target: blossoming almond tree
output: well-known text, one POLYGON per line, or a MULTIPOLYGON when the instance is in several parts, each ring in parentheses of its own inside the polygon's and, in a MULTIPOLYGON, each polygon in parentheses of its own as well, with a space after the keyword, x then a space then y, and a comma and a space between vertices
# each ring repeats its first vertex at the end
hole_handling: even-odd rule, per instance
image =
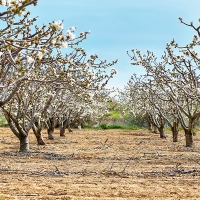
POLYGON ((197 31, 198 35, 194 35, 192 42, 185 46, 179 46, 174 40, 167 44, 166 51, 162 57, 160 62, 156 62, 156 57, 150 52, 148 50, 146 55, 142 56, 140 50, 132 50, 133 56, 129 55, 134 62, 134 64, 141 65, 145 68, 147 73, 146 76, 152 78, 163 92, 165 94, 165 98, 160 95, 156 96, 160 99, 165 99, 171 107, 173 111, 173 115, 176 122, 179 121, 185 132, 186 146, 189 147, 193 147, 193 131, 194 125, 197 120, 200 116, 200 112, 199 107, 200 104, 199 99, 199 66, 200 62, 199 59, 198 54, 195 50, 195 47, 198 51, 199 39, 199 27, 195 27, 193 23, 189 24, 185 23, 180 17, 180 21, 184 24, 191 27, 197 31))
POLYGON ((63 65, 70 64, 72 58, 76 56, 77 49, 73 47, 78 45, 86 36, 90 32, 82 32, 79 36, 75 37, 75 27, 71 27, 64 35, 63 30, 63 24, 60 20, 49 23, 49 25, 43 25, 41 28, 33 25, 38 18, 30 18, 30 11, 26 12, 26 8, 31 5, 37 5, 37 0, 1 0, 1 5, 5 7, 5 11, 0 13, 0 17, 1 23, 5 25, 0 31, 0 58, 1 62, 0 67, 0 106, 2 106, 9 101, 20 87, 23 81, 36 81, 50 83, 58 80, 63 69, 63 65), (66 48, 68 47, 74 50, 69 55, 63 57, 59 48, 66 48), (46 71, 46 67, 49 71, 60 72, 55 76, 51 76, 46 71))
POLYGON ((151 124, 158 129, 160 134, 160 138, 164 138, 166 137, 164 133, 164 126, 166 122, 161 113, 161 111, 158 106, 158 105, 162 103, 156 96, 154 92, 158 89, 152 84, 152 80, 148 79, 148 80, 143 76, 142 75, 139 79, 136 75, 133 75, 129 81, 123 92, 125 97, 124 99, 127 101, 126 105, 127 105, 125 109, 129 109, 129 113, 132 109, 132 112, 136 115, 141 115, 141 114, 145 115, 147 120, 148 120, 149 126, 149 130, 151 130, 151 124))
MULTIPOLYGON (((77 93, 76 87, 72 92, 70 90, 57 88, 53 87, 50 83, 49 85, 42 84, 39 82, 29 82, 22 85, 21 89, 15 93, 17 94, 5 105, 1 107, 10 127, 14 134, 19 138, 20 142, 20 151, 25 152, 29 151, 28 131, 32 128, 37 139, 39 145, 44 145, 43 137, 41 132, 44 126, 44 123, 48 124, 48 121, 54 119, 59 119, 61 127, 61 136, 64 136, 65 128, 70 125, 73 121, 78 120, 84 120, 85 117, 91 116, 96 117, 103 113, 102 110, 97 114, 99 110, 98 108, 102 108, 99 100, 96 96, 97 93, 102 92, 100 91, 91 90, 88 94, 88 89, 82 90, 81 93, 77 93), (95 104, 91 103, 94 99, 95 95, 96 102, 95 104)), ((101 97, 101 101, 105 103, 105 98, 101 97)), ((51 136, 49 132, 49 137, 53 138, 52 131, 51 136)))
MULTIPOLYGON (((47 87, 40 84, 35 83, 31 82, 32 83, 28 83, 19 90, 16 94, 6 105, 2 106, 2 109, 5 116, 12 131, 18 138, 20 142, 20 150, 21 152, 25 152, 29 151, 29 146, 28 133, 33 126, 36 121, 40 120, 48 108, 51 102, 52 101, 57 97, 57 93, 47 95, 43 95, 44 91, 44 90, 48 89, 47 87)), ((41 140, 40 136, 36 134, 37 140, 41 140)))
POLYGON ((101 91, 91 92, 87 95, 86 95, 84 99, 79 97, 80 98, 70 98, 70 104, 66 104, 61 107, 60 114, 59 112, 60 117, 58 118, 60 123, 60 136, 64 136, 65 130, 67 127, 76 122, 80 125, 89 121, 97 124, 107 111, 107 106, 108 108, 107 102, 109 97, 108 93, 105 97, 105 93, 104 95, 102 95, 102 91, 105 91, 106 94, 108 92, 105 90, 101 90, 101 91))
POLYGON ((90 93, 89 94, 86 89, 85 94, 83 90, 81 94, 74 94, 70 91, 64 90, 60 90, 56 99, 52 102, 47 111, 45 121, 48 132, 48 138, 50 139, 54 139, 54 129, 56 125, 60 127, 60 136, 65 136, 65 130, 67 127, 70 132, 71 130, 70 125, 76 123, 80 124, 86 122, 87 120, 94 121, 92 122, 99 120, 104 114, 107 110, 107 103, 106 99, 109 98, 108 91, 107 93, 105 89, 104 90, 96 91, 90 91, 90 93), (102 95, 102 91, 106 92, 104 93, 106 94, 102 95))
POLYGON ((36 25, 32 31, 32 27, 37 18, 29 18, 30 12, 24 13, 28 5, 37 4, 37 0, 13 0, 9 1, 5 0, 1 2, 2 6, 6 6, 7 10, 0 14, 0 18, 5 24, 5 28, 0 31, 1 38, 0 41, 0 57, 1 61, 0 86, 0 105, 2 108, 13 132, 17 135, 20 140, 20 151, 28 151, 29 147, 28 142, 28 132, 32 127, 39 141, 41 129, 35 126, 35 122, 44 115, 48 114, 47 110, 52 101, 56 99, 59 91, 64 89, 68 90, 73 94, 81 94, 83 90, 88 92, 98 90, 105 87, 109 80, 116 73, 116 69, 111 69, 110 75, 104 70, 117 62, 109 63, 99 60, 97 55, 92 55, 88 57, 84 49, 77 46, 84 39, 89 32, 82 32, 76 37, 75 32, 76 28, 72 27, 63 34, 63 24, 60 20, 51 22, 49 25, 44 25, 40 28, 36 25), (61 48, 70 48, 71 52, 63 55, 61 48), (36 96, 41 103, 37 105, 36 96), (28 101, 32 106, 26 106, 28 101), (42 92, 39 88, 43 88, 42 92), (18 96, 14 97, 15 93, 18 96))

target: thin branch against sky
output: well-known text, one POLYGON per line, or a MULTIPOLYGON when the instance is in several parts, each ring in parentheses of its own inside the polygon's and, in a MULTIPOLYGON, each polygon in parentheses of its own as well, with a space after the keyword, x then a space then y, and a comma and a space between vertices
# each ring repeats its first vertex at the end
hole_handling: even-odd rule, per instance
POLYGON ((123 87, 128 81, 132 73, 141 74, 145 72, 141 67, 131 66, 130 62, 131 62, 126 54, 126 50, 130 50, 136 48, 145 53, 146 50, 154 51, 156 55, 161 56, 165 48, 166 43, 171 41, 173 38, 181 44, 187 44, 191 39, 194 33, 191 29, 186 27, 179 22, 178 18, 181 17, 188 22, 192 21, 197 24, 200 17, 199 13, 200 1, 198 0, 156 0, 152 1, 142 0, 102 0, 100 1, 88 0, 64 1, 62 0, 51 1, 39 0, 37 7, 31 8, 32 16, 39 16, 39 21, 42 23, 50 22, 53 20, 64 20, 65 31, 72 26, 77 26, 77 33, 84 31, 91 30, 91 33, 86 41, 85 41, 80 45, 90 54, 98 54, 100 59, 110 61, 118 59, 118 64, 114 66, 118 70, 118 74, 115 77, 108 85, 110 87, 123 87))

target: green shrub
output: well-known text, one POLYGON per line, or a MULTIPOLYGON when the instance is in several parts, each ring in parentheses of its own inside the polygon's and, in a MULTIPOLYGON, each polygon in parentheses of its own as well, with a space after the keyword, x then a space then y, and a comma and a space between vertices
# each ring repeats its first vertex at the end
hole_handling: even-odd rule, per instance
POLYGON ((100 127, 102 129, 108 129, 107 125, 105 124, 100 124, 99 128, 100 127))
POLYGON ((107 125, 107 129, 122 129, 122 126, 121 126, 117 124, 113 124, 111 125, 107 125))
POLYGON ((128 130, 138 130, 141 129, 137 126, 123 126, 123 129, 128 130))
POLYGON ((91 125, 87 124, 83 124, 82 127, 84 129, 91 129, 93 127, 91 125))
POLYGON ((137 130, 141 129, 137 126, 124 126, 117 124, 112 124, 108 125, 104 123, 103 123, 98 126, 100 127, 94 127, 90 125, 86 124, 83 125, 82 128, 87 129, 104 129, 102 130, 111 129, 115 129, 130 130, 137 130))
POLYGON ((0 127, 8 127, 8 125, 7 121, 3 115, 4 114, 0 114, 0 127))
POLYGON ((116 129, 131 130, 139 130, 139 127, 135 126, 122 126, 118 124, 112 124, 110 125, 102 124, 101 123, 100 128, 105 130, 106 129, 116 129))

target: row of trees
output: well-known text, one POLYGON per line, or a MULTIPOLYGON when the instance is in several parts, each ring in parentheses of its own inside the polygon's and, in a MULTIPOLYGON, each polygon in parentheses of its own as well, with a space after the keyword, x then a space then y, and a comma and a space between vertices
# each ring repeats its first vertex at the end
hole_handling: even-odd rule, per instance
POLYGON ((171 128, 173 135, 173 142, 178 142, 178 126, 181 125, 185 133, 186 147, 193 147, 193 130, 196 123, 200 116, 200 60, 197 53, 200 43, 199 36, 200 38, 200 26, 196 27, 193 23, 188 24, 183 21, 182 18, 179 18, 180 22, 189 27, 193 28, 196 32, 191 42, 184 46, 180 46, 174 40, 167 44, 166 50, 160 60, 157 59, 153 52, 148 51, 143 55, 138 49, 133 49, 131 53, 127 52, 131 60, 133 65, 139 65, 144 67, 146 71, 146 74, 140 77, 133 75, 122 93, 121 98, 127 104, 134 114, 143 113, 147 118, 149 125, 155 126, 159 131, 161 138, 165 138, 164 127, 166 124, 171 128))
POLYGON ((4 27, 0 32, 0 106, 4 114, 13 133, 19 138, 20 144, 20 151, 24 152, 29 151, 29 146, 28 133, 32 128, 39 144, 44 144, 41 132, 45 126, 48 130, 48 135, 49 139, 53 139, 53 131, 56 124, 60 126, 60 135, 64 137, 65 128, 70 128, 70 124, 78 120, 80 122, 89 118, 95 121, 106 111, 105 104, 109 91, 105 89, 106 84, 117 72, 113 67, 109 73, 105 70, 117 62, 108 63, 99 59, 97 55, 88 56, 85 50, 79 46, 89 33, 89 31, 82 32, 78 35, 75 34, 77 27, 71 27, 64 33, 64 24, 60 20, 51 22, 47 25, 39 27, 35 24, 38 18, 30 18, 30 12, 26 10, 28 6, 37 5, 37 0, 1 0, 1 5, 5 7, 5 11, 0 13, 0 19, 4 27))
MULTIPOLYGON (((1 0, 0 4, 5 7, 5 11, 0 13, 0 19, 4 28, 0 30, 0 107, 13 133, 19 138, 20 144, 20 151, 24 152, 29 151, 28 133, 32 129, 40 145, 45 144, 42 135, 42 130, 47 127, 48 139, 54 139, 53 131, 56 126, 60 126, 60 136, 64 136, 66 127, 70 130, 70 125, 76 122, 81 123, 87 120, 95 122, 99 120, 107 111, 110 91, 104 88, 108 82, 117 72, 113 67, 108 74, 107 68, 112 67, 117 61, 110 63, 100 60, 97 55, 88 56, 85 50, 79 46, 86 38, 90 31, 76 33, 76 27, 71 27, 64 33, 64 24, 60 20, 51 22, 47 25, 39 27, 35 24, 38 18, 30 18, 30 12, 25 10, 32 5, 37 6, 37 0, 1 0)), ((138 50, 133 49, 131 53, 127 52, 134 65, 140 65, 145 68, 146 74, 140 77, 133 75, 123 91, 118 92, 118 98, 124 107, 126 114, 127 111, 136 115, 145 115, 148 121, 150 130, 152 125, 158 129, 161 138, 165 138, 164 127, 167 124, 172 130, 174 142, 178 141, 178 126, 181 125, 185 132, 186 146, 190 147, 193 146, 193 130, 195 123, 200 116, 199 98, 200 94, 199 71, 200 62, 197 51, 200 44, 199 38, 200 34, 200 27, 196 27, 192 24, 187 24, 180 18, 181 23, 193 28, 197 33, 189 44, 185 46, 179 46, 174 40, 167 44, 166 50, 159 61, 153 53, 149 51, 144 55, 138 50)))

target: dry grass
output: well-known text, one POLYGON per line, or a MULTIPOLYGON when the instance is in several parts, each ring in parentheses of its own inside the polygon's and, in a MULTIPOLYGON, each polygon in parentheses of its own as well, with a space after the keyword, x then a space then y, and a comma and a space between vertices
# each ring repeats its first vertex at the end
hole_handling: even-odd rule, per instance
MULTIPOLYGON (((93 131, 75 130, 64 138, 60 138, 57 131, 54 142, 46 140, 46 146, 37 146, 36 141, 32 133, 30 133, 30 144, 31 152, 27 154, 22 154, 18 153, 19 145, 18 139, 7 128, 0 128, 0 199, 76 199, 102 199, 110 200, 141 199, 163 200, 170 199, 200 199, 200 134, 195 135, 195 147, 190 149, 184 147, 185 144, 183 134, 180 134, 178 143, 172 143, 171 133, 168 133, 167 139, 160 139, 158 135, 153 134, 143 130, 134 131, 118 130, 93 131)), ((44 137, 46 135, 44 130, 44 137)))

